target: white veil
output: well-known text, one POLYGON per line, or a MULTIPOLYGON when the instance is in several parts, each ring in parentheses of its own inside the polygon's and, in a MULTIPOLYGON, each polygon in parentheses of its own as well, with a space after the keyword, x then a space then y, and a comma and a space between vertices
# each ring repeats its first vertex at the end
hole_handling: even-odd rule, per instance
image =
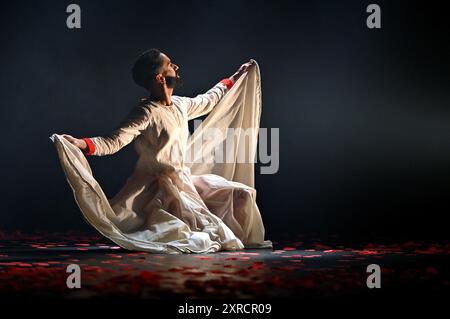
POLYGON ((187 151, 190 161, 186 163, 193 175, 214 174, 222 176, 228 180, 240 182, 254 188, 254 161, 256 153, 258 132, 259 132, 261 108, 261 85, 259 67, 255 61, 255 66, 242 76, 238 80, 231 89, 219 102, 189 138, 187 151), (211 150, 218 149, 223 152, 223 162, 213 161, 214 152, 196 152, 201 146, 203 150, 211 150), (199 159, 203 154, 203 161, 199 159))

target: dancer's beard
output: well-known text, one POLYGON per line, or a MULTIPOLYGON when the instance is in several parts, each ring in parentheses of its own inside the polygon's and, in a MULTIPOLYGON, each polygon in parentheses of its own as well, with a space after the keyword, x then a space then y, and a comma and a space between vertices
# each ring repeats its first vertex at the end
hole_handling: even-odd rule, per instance
POLYGON ((182 86, 183 84, 183 82, 180 76, 178 74, 175 76, 165 76, 166 84, 168 88, 170 88, 174 89, 182 86))

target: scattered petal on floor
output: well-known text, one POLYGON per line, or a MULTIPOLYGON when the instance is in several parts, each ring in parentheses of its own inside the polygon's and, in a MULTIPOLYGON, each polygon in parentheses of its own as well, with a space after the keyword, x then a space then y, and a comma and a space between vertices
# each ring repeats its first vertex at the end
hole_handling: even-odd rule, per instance
POLYGON ((27 234, 20 232, 10 233, 0 232, 0 296, 60 296, 70 298, 83 298, 113 296, 154 297, 213 297, 222 298, 295 297, 316 295, 329 296, 366 291, 367 265, 374 263, 382 266, 384 287, 410 287, 416 285, 436 290, 449 287, 448 264, 450 245, 446 243, 422 243, 410 240, 403 242, 370 242, 348 243, 341 240, 336 235, 324 241, 301 234, 287 239, 273 240, 274 249, 227 251, 210 254, 164 255, 124 250, 97 234, 81 234, 74 232, 51 234, 27 234), (82 275, 82 289, 68 289, 66 283, 69 274, 66 267, 71 264, 79 264, 82 275))

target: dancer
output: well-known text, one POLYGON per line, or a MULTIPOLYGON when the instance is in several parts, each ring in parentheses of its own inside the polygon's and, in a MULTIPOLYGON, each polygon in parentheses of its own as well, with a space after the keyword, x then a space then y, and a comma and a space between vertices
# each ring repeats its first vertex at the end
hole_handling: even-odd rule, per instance
MULTIPOLYGON (((149 92, 148 98, 142 99, 120 126, 109 135, 77 138, 67 134, 53 134, 52 139, 56 145, 61 162, 78 204, 86 219, 103 234, 124 248, 162 253, 208 253, 223 250, 234 250, 246 248, 272 248, 272 242, 264 239, 265 231, 260 212, 256 203, 256 191, 253 185, 253 163, 222 163, 212 166, 206 163, 186 164, 186 152, 192 148, 188 127, 188 121, 204 115, 210 114, 195 133, 200 133, 208 126, 216 125, 220 129, 235 125, 237 116, 244 125, 259 126, 260 91, 259 68, 254 60, 243 64, 235 74, 221 81, 205 93, 192 98, 173 95, 173 91, 180 83, 179 67, 165 54, 155 48, 140 54, 132 69, 133 80, 149 92), (83 155, 100 156, 114 154, 132 141, 139 156, 134 172, 120 191, 111 199, 107 199, 100 186, 93 177, 89 166, 83 155), (238 81, 240 87, 233 87, 238 81)), ((256 150, 256 143, 250 144, 251 152, 256 150)))

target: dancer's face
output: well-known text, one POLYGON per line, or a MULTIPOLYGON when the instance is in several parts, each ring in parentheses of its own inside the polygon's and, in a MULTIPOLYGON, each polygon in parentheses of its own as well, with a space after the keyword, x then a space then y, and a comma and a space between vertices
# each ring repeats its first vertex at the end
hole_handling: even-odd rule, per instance
POLYGON ((174 87, 181 84, 181 79, 178 73, 179 67, 171 61, 171 59, 166 55, 162 53, 161 54, 162 63, 161 66, 161 73, 157 76, 160 83, 164 83, 170 88, 176 88, 174 87))
POLYGON ((171 60, 168 56, 163 53, 161 53, 162 63, 162 69, 163 71, 161 72, 163 76, 173 76, 173 77, 177 76, 179 67, 171 61, 171 60))

